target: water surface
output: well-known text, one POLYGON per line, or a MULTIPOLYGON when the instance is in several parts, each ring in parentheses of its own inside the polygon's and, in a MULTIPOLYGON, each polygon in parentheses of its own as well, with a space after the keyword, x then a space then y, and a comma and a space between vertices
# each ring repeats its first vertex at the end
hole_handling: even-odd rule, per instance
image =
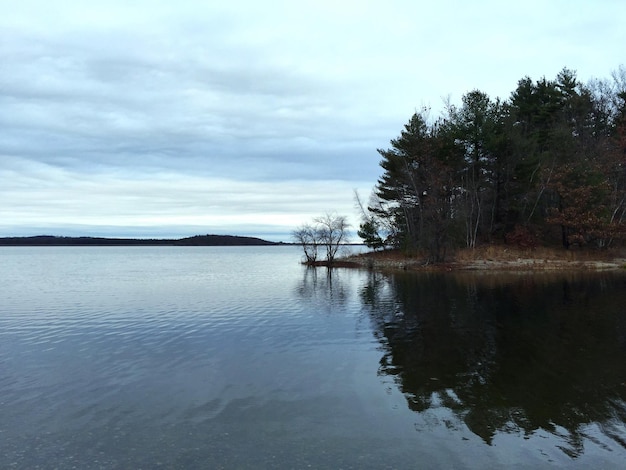
POLYGON ((413 468, 564 468, 620 468, 626 458, 626 278, 623 273, 559 276, 536 273, 499 275, 383 275, 366 271, 307 269, 299 264, 300 253, 293 247, 20 247, 0 249, 0 468, 413 468))

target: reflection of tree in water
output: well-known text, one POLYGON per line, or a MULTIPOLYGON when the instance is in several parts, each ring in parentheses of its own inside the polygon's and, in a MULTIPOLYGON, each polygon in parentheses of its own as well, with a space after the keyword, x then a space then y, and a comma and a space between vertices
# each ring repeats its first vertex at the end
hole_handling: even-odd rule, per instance
POLYGON ((349 296, 349 291, 342 279, 334 269, 326 268, 306 267, 302 282, 297 285, 297 292, 300 297, 316 302, 322 310, 329 312, 336 306, 345 304, 349 296))
POLYGON ((449 408, 476 434, 490 444, 497 432, 523 432, 527 435, 542 429, 566 439, 568 446, 562 450, 572 456, 582 454, 584 438, 594 439, 587 430, 594 424, 613 441, 626 448, 626 311, 626 280, 624 276, 598 275, 594 277, 552 278, 546 275, 499 277, 474 275, 458 276, 429 274, 388 276, 372 273, 361 293, 363 302, 369 308, 377 337, 384 346, 385 354, 381 361, 380 373, 394 375, 412 410, 421 412, 440 405, 449 408))

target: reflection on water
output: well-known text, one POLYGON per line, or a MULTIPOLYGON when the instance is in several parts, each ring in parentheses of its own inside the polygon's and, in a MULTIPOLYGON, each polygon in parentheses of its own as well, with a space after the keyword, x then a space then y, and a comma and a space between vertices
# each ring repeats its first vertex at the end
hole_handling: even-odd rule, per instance
POLYGON ((307 269, 299 264, 300 250, 288 247, 65 247, 0 249, 0 468, 32 469, 41 468, 480 468, 620 468, 626 458, 626 364, 625 273, 564 277, 463 275, 384 275, 358 270, 307 269))
POLYGON ((315 300, 320 310, 328 312, 345 305, 350 296, 350 289, 352 286, 346 284, 340 275, 335 270, 329 269, 319 269, 311 267, 304 267, 304 274, 302 282, 298 284, 297 291, 298 297, 308 301, 315 300))
MULTIPOLYGON (((469 274, 454 276, 449 274, 387 275, 372 273, 360 294, 364 304, 368 306, 376 336, 384 347, 379 371, 382 375, 393 376, 406 398, 410 409, 419 413, 441 408, 452 410, 456 419, 489 444, 497 433, 519 433, 528 436, 540 430, 559 437, 561 450, 573 458, 583 454, 585 439, 608 449, 626 446, 626 277, 606 274, 585 275, 491 275, 469 274)), ((443 424, 453 427, 457 425, 449 420, 443 424)))

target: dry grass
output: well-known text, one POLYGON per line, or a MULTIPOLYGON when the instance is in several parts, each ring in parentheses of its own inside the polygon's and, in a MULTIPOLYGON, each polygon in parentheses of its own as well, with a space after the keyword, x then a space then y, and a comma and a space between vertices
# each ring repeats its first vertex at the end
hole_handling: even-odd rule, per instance
POLYGON ((385 270, 444 270, 448 271, 467 270, 550 270, 595 269, 611 269, 626 267, 626 250, 589 250, 539 247, 531 249, 522 249, 505 245, 486 245, 473 249, 465 249, 459 250, 449 256, 446 263, 435 265, 426 262, 427 257, 423 254, 417 253, 407 254, 401 251, 393 250, 368 253, 351 257, 350 261, 367 268, 385 270))
POLYGON ((456 262, 469 262, 481 260, 494 261, 515 261, 521 259, 532 259, 538 262, 545 261, 583 262, 596 261, 608 261, 618 258, 623 257, 624 253, 617 250, 570 249, 545 247, 538 247, 531 249, 522 249, 505 245, 488 245, 472 249, 465 249, 457 251, 452 257, 456 262))

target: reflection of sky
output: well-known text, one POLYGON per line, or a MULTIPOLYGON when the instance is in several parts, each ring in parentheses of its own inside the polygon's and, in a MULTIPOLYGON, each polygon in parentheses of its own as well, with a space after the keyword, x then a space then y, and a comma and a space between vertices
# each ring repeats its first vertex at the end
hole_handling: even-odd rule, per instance
POLYGON ((581 80, 610 76, 625 40, 622 24, 626 6, 619 2, 603 2, 602 9, 588 2, 569 3, 567 8, 537 0, 526 2, 523 9, 492 0, 452 6, 446 1, 427 5, 406 1, 362 5, 354 2, 228 2, 112 1, 98 2, 25 0, 15 3, 0 16, 0 201, 0 235, 81 234, 140 236, 178 236, 209 232, 263 235, 271 239, 285 239, 293 227, 328 210, 354 216, 353 188, 366 199, 379 174, 377 148, 384 148, 416 109, 429 104, 438 114, 448 93, 453 103, 474 88, 506 99, 522 76, 553 78, 564 65, 578 71, 581 80))

